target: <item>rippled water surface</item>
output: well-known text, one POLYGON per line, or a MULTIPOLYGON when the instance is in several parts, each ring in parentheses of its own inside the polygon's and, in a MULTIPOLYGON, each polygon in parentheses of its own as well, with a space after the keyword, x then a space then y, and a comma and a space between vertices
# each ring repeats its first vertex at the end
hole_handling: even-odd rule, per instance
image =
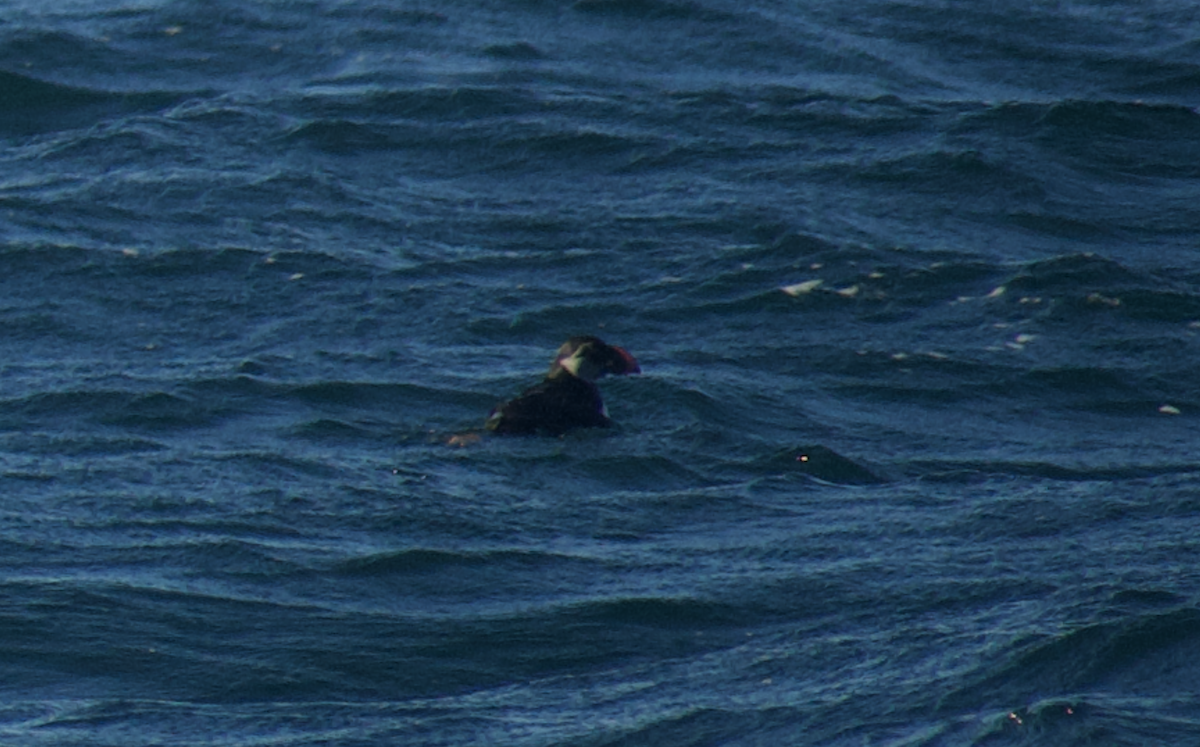
POLYGON ((365 2, 81 2, 8 4, 0 14, 0 740, 6 744, 551 745, 1180 745, 1200 740, 1200 577, 1195 563, 1200 515, 1200 340, 1200 20, 1186 2, 960 3, 882 0, 864 4, 633 0, 432 5, 365 2), (616 428, 551 437, 450 439, 477 432, 492 405, 540 379, 557 345, 573 334, 597 334, 637 355, 644 373, 601 382, 616 428))

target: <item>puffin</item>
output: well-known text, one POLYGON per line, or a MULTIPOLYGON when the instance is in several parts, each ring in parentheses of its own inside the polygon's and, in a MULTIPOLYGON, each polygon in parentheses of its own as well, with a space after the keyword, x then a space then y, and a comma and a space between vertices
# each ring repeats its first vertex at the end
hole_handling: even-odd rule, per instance
POLYGON ((577 428, 608 427, 612 424, 595 381, 608 374, 617 375, 638 374, 641 370, 636 359, 621 347, 610 345, 595 336, 574 336, 560 346, 547 374, 542 382, 523 391, 519 396, 498 405, 490 412, 484 427, 494 433, 520 435, 544 434, 558 436, 577 428))

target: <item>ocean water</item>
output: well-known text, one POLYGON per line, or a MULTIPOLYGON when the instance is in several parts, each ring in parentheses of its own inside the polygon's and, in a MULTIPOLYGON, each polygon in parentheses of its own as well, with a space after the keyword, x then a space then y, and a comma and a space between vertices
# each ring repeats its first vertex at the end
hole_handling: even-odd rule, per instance
POLYGON ((610 0, 432 3, 77 0, 5 3, 0 12, 0 737, 4 745, 436 745, 735 746, 1180 745, 1200 742, 1200 39, 1195 4, 1172 0, 1062 0, 1057 2, 610 0), (550 438, 487 438, 457 448, 451 437, 477 431, 492 405, 537 381, 563 338, 595 333, 637 355, 644 374, 601 382, 616 429, 550 438))

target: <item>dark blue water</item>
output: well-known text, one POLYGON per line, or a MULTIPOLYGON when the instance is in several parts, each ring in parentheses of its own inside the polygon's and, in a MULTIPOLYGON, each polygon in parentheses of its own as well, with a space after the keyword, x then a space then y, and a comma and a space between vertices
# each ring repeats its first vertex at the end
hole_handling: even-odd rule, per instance
POLYGON ((7 3, 0 16, 0 742, 13 745, 1093 745, 1180 745, 1200 742, 1200 114, 1200 20, 1193 3, 1166 1, 785 3, 670 0, 478 1, 453 6, 372 2, 110 2, 7 3), (453 435, 479 428, 490 407, 538 380, 559 343, 572 334, 597 334, 637 355, 644 374, 602 382, 616 430, 446 445, 453 435))

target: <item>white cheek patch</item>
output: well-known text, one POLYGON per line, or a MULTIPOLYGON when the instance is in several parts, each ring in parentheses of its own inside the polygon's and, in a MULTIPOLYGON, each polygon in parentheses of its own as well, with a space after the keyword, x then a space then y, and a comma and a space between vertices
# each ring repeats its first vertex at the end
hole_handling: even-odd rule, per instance
POLYGON ((594 361, 588 359, 577 351, 574 355, 559 360, 559 366, 573 376, 582 380, 592 382, 604 374, 604 371, 599 368, 594 361))
POLYGON ((572 357, 561 359, 559 363, 561 367, 573 376, 578 376, 578 369, 580 362, 579 358, 575 356, 570 356, 572 357))

